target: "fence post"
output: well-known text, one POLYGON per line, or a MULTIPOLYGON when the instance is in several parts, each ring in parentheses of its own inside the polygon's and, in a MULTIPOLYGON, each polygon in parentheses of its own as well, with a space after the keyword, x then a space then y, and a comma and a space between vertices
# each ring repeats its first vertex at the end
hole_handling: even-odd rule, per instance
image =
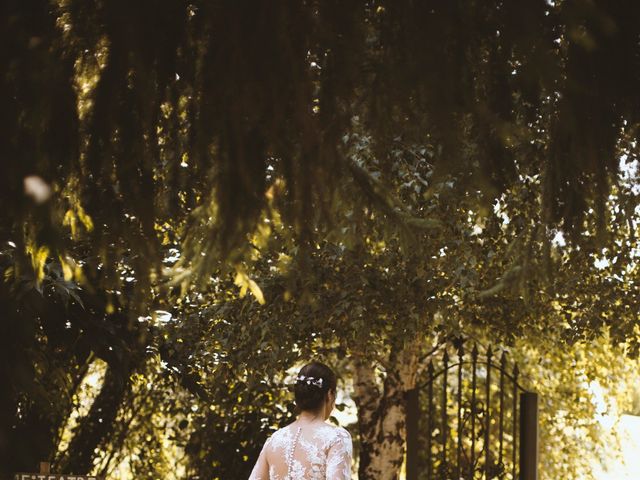
POLYGON ((538 480, 538 394, 531 392, 524 392, 520 394, 520 471, 519 480, 538 480))
POLYGON ((50 474, 50 463, 48 462, 40 462, 40 474, 50 474))
POLYGON ((419 417, 420 415, 419 392, 417 387, 406 392, 406 480, 418 480, 418 451, 419 447, 418 442, 419 417))

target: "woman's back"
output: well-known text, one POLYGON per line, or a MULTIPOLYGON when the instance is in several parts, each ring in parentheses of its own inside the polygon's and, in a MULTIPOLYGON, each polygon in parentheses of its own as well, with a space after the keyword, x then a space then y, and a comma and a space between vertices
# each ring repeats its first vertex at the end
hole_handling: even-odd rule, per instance
POLYGON ((347 480, 351 478, 351 470, 352 444, 350 435, 344 428, 332 426, 321 421, 307 422, 296 421, 292 424, 275 432, 266 442, 249 480, 347 480))

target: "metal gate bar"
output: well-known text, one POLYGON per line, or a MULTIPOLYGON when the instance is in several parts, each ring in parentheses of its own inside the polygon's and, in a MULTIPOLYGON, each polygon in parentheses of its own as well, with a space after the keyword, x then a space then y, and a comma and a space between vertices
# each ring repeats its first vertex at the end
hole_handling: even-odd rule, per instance
POLYGON ((407 418, 407 447, 406 468, 407 480, 447 480, 451 479, 478 480, 502 479, 507 480, 537 480, 538 452, 538 425, 537 394, 525 391, 519 384, 519 369, 516 363, 509 373, 507 353, 494 354, 490 346, 481 357, 477 344, 473 346, 469 361, 461 343, 457 347, 457 362, 451 362, 447 348, 443 351, 442 368, 435 369, 432 358, 427 367, 426 380, 406 395, 407 418), (450 369, 455 369, 455 375, 447 375, 450 369), (495 381, 493 370, 498 370, 495 381))

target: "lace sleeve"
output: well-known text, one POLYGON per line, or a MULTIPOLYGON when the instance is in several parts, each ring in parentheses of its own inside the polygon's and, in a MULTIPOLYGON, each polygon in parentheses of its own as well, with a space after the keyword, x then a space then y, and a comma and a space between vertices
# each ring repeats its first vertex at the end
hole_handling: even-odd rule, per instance
POLYGON ((351 480, 352 447, 352 442, 350 434, 344 429, 340 428, 336 439, 331 446, 328 452, 326 478, 332 480, 351 480))
POLYGON ((265 443, 249 478, 249 480, 269 480, 269 466, 266 457, 266 451, 271 439, 270 437, 265 443))

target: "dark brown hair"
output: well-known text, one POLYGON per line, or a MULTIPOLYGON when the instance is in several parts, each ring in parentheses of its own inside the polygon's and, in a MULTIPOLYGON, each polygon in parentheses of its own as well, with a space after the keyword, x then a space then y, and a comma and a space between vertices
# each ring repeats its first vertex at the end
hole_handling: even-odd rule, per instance
POLYGON ((300 371, 297 378, 294 389, 296 406, 299 411, 317 411, 322 406, 329 391, 335 392, 337 384, 336 374, 328 366, 319 362, 311 362, 303 367, 300 371))

